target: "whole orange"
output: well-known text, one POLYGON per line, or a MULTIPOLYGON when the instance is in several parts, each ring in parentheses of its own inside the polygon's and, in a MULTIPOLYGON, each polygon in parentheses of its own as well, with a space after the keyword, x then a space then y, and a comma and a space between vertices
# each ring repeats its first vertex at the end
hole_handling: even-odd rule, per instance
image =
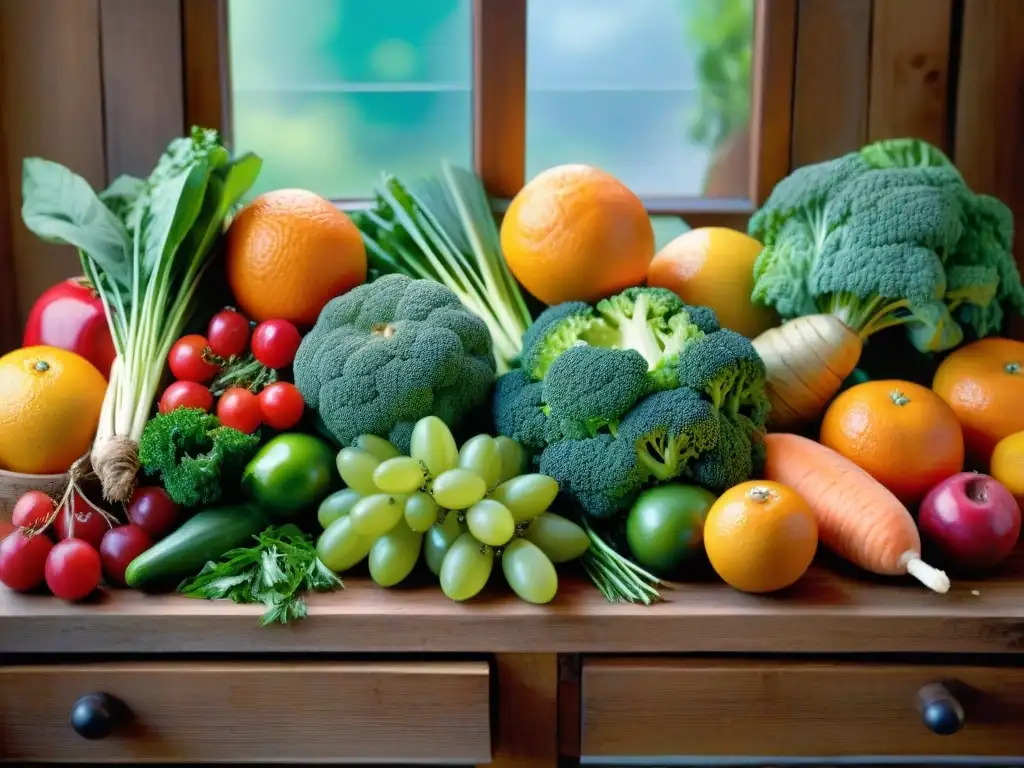
POLYGON ((325 303, 366 281, 367 269, 365 249, 359 230, 347 215, 321 196, 302 189, 283 189, 264 193, 243 208, 233 220, 227 233, 226 262, 228 282, 240 310, 252 320, 286 319, 301 327, 313 325, 325 303))
POLYGON ((917 504, 940 481, 962 471, 965 451, 963 433, 955 413, 941 398, 928 388, 907 381, 879 380, 858 384, 840 394, 827 409, 821 424, 820 442, 857 464, 907 505, 917 504))
POLYGON ((513 275, 536 298, 549 305, 575 300, 592 302, 644 282, 654 251, 654 233, 648 214, 639 198, 612 175, 591 166, 575 164, 554 167, 537 175, 515 196, 503 218, 500 235, 503 254, 513 275))
POLYGON ((754 303, 751 298, 753 287, 753 266, 762 249, 761 243, 744 233, 724 227, 705 227, 691 230, 673 239, 658 252, 649 266, 647 280, 648 285, 667 288, 681 297, 688 304, 709 307, 714 310, 722 326, 752 338, 780 323, 780 318, 773 309, 754 303))
POLYGON ((96 431, 107 384, 104 375, 84 358, 70 351, 47 346, 34 346, 13 351, 0 358, 0 468, 15 472, 34 474, 56 474, 68 470, 73 463, 88 451, 96 431))
POLYGON ((1009 339, 992 337, 973 342, 950 353, 939 366, 933 380, 932 389, 952 407, 962 425, 967 455, 982 468, 987 466, 994 447, 1002 438, 1024 429, 1024 342, 1009 339))
POLYGON ((1017 499, 1024 510, 1024 430, 1008 436, 999 441, 992 452, 989 471, 990 475, 1007 488, 1017 499))
POLYGON ((711 564, 720 577, 731 586, 744 592, 759 593, 772 592, 792 585, 805 573, 813 560, 818 542, 817 520, 805 500, 792 489, 779 483, 767 481, 750 481, 730 488, 718 498, 709 511, 705 521, 704 536, 705 548, 711 564))

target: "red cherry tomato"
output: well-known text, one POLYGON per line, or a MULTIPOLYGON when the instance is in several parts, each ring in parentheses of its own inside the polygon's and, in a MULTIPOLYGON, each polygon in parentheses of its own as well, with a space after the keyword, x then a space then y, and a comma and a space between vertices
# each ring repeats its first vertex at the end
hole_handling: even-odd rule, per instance
POLYGON ((45 577, 45 566, 49 553, 54 545, 52 541, 44 534, 27 535, 24 531, 15 530, 0 542, 0 582, 13 590, 23 592, 33 590, 43 582, 45 577))
POLYGON ((204 358, 204 353, 209 345, 206 337, 196 334, 191 334, 177 340, 172 347, 168 356, 168 365, 175 378, 180 381, 189 381, 202 383, 211 380, 217 373, 218 367, 204 358))
POLYGON ((54 512, 54 502, 45 492, 35 490, 24 493, 16 502, 11 515, 11 522, 18 527, 39 529, 45 526, 54 512))
POLYGON ((119 586, 125 586, 125 570, 134 559, 152 546, 152 539, 143 529, 136 525, 130 524, 111 529, 104 535, 99 550, 102 562, 104 576, 108 583, 119 586))
POLYGON ((62 541, 53 546, 46 559, 45 568, 45 580, 52 593, 59 598, 68 601, 77 601, 90 595, 99 584, 102 574, 102 562, 98 550, 85 541, 75 538, 62 541))
POLYGON ((176 527, 180 518, 180 508, 169 496, 165 490, 158 486, 137 486, 127 508, 127 516, 129 521, 149 535, 154 541, 160 539, 176 527))
POLYGON ((252 341, 252 350, 256 359, 269 368, 277 370, 288 367, 293 361, 301 340, 301 336, 296 326, 286 320, 269 320, 259 324, 253 332, 252 341))
POLYGON ((259 399, 263 422, 276 430, 286 430, 295 426, 300 420, 304 412, 305 407, 303 397, 295 385, 287 382, 275 382, 265 387, 259 395, 259 399))
POLYGON ((217 416, 223 426, 231 427, 249 435, 258 429, 262 421, 262 417, 259 398, 248 390, 240 387, 231 387, 219 399, 217 407, 217 416))
POLYGON ((208 341, 211 352, 224 359, 241 356, 249 345, 250 329, 249 321, 240 313, 232 308, 225 308, 213 316, 208 327, 208 341))
POLYGON ((167 387, 160 399, 158 409, 161 414, 166 414, 180 407, 197 408, 209 413, 213 405, 213 396, 207 387, 199 383, 188 381, 176 381, 167 387))
POLYGON ((73 515, 71 499, 58 512, 53 525, 58 540, 73 538, 80 539, 88 543, 94 548, 98 548, 103 537, 112 526, 104 516, 94 508, 76 491, 73 495, 73 515))

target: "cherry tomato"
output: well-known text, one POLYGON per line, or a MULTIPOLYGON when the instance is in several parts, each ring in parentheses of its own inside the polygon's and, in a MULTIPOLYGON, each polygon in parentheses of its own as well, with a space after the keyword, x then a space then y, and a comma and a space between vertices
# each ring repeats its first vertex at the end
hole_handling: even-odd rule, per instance
POLYGON ((213 316, 208 327, 208 343, 211 350, 214 354, 225 359, 240 356, 244 353, 249 343, 250 333, 249 321, 240 313, 232 308, 225 308, 213 316))
POLYGON ((158 408, 161 414, 166 414, 180 407, 197 408, 209 413, 213 405, 213 396, 207 387, 199 383, 188 381, 176 381, 167 387, 160 399, 158 408))
POLYGON ((217 416, 223 426, 231 427, 245 433, 250 434, 260 427, 262 420, 259 398, 247 389, 236 387, 231 387, 220 397, 217 407, 217 416))
POLYGON ((99 550, 102 562, 104 576, 108 583, 119 586, 125 586, 125 571, 132 560, 152 546, 152 539, 143 529, 136 525, 130 524, 111 529, 104 535, 99 550))
POLYGON ((75 538, 59 542, 50 550, 45 563, 45 580, 52 593, 59 598, 68 601, 77 601, 91 594, 99 584, 102 574, 102 561, 98 550, 85 541, 75 538))
POLYGON ((80 539, 88 543, 94 548, 98 548, 103 537, 112 526, 104 516, 94 508, 76 491, 73 495, 73 513, 72 515, 72 499, 60 509, 54 521, 54 530, 59 541, 72 538, 80 539))
POLYGON ((25 528, 40 529, 46 525, 54 511, 54 502, 46 493, 37 490, 24 493, 16 502, 11 515, 11 521, 16 526, 25 528))
POLYGON ((137 486, 127 508, 128 521, 141 529, 153 540, 158 540, 175 528, 180 518, 180 508, 169 496, 165 490, 158 486, 137 486))
POLYGON ((15 530, 0 542, 0 582, 13 590, 23 592, 33 590, 43 582, 45 577, 45 566, 49 553, 54 546, 52 541, 44 534, 27 535, 24 531, 15 530))
POLYGON ((264 387, 259 396, 259 400, 263 422, 276 430, 286 430, 295 426, 300 420, 304 412, 305 407, 303 397, 295 385, 287 382, 276 382, 264 387))
POLYGON ((206 337, 196 334, 191 334, 177 340, 172 347, 168 356, 168 365, 175 378, 180 381, 190 381, 202 383, 211 380, 217 373, 218 367, 204 358, 204 353, 209 345, 206 337))
POLYGON ((269 368, 277 370, 288 367, 293 361, 301 340, 301 336, 296 326, 286 320, 268 320, 259 324, 253 332, 252 341, 252 350, 256 359, 269 368))

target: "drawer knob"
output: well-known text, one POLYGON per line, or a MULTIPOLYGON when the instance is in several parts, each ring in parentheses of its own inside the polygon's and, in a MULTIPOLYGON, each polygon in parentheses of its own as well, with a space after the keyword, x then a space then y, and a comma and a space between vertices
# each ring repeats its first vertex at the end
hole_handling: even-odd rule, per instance
POLYGON ((75 702, 71 711, 70 722, 74 731, 82 737, 89 740, 99 740, 108 737, 118 725, 123 718, 126 708, 123 702, 109 694, 98 692, 88 694, 80 698, 75 702))
POLYGON ((921 688, 917 696, 917 707, 925 726, 935 734, 945 736, 954 734, 961 730, 965 722, 965 713, 960 703, 950 691, 946 684, 940 683, 932 683, 921 688))

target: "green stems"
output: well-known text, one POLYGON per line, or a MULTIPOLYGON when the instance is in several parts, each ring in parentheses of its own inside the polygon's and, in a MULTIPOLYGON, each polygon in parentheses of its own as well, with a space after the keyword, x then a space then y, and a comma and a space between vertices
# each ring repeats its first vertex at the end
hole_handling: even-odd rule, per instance
POLYGON ((656 588, 663 584, 658 578, 619 554, 596 533, 585 519, 581 523, 591 542, 590 549, 583 555, 582 562, 585 572, 605 598, 611 602, 628 602, 649 605, 660 600, 661 596, 656 588))

